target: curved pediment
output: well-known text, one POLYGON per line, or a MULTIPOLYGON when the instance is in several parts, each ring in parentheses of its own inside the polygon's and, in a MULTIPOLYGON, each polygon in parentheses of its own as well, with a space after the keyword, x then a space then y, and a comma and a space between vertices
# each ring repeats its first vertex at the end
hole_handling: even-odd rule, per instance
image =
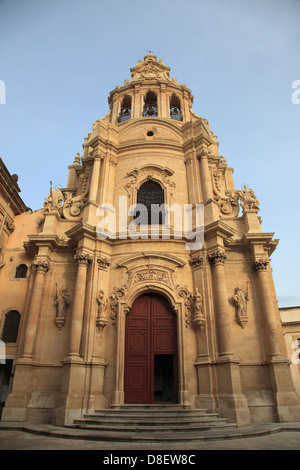
POLYGON ((117 264, 118 267, 124 267, 130 269, 132 264, 137 265, 140 260, 146 265, 155 265, 160 264, 159 261, 164 261, 174 266, 172 267, 182 267, 186 265, 185 261, 178 257, 165 252, 146 251, 144 252, 136 253, 132 255, 127 256, 120 260, 117 264))

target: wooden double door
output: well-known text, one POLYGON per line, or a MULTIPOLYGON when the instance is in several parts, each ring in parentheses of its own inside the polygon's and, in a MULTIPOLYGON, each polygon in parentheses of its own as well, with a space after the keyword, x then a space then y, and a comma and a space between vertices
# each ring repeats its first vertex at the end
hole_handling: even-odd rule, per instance
POLYGON ((176 317, 172 312, 168 303, 162 296, 154 295, 143 295, 136 299, 126 318, 125 347, 125 368, 124 381, 125 403, 131 404, 172 403, 177 403, 177 336, 176 317))

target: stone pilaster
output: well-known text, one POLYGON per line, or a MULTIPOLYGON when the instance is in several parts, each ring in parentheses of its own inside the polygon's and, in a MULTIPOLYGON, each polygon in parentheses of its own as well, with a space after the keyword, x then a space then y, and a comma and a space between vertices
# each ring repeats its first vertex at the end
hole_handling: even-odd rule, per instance
POLYGON ((50 265, 48 259, 38 259, 34 262, 34 266, 36 270, 36 275, 34 283, 30 305, 29 309, 25 335, 24 348, 22 358, 28 360, 32 360, 33 351, 35 342, 38 323, 38 319, 41 306, 43 287, 44 283, 45 275, 49 269, 50 265))
POLYGON ((281 356, 276 325, 275 320, 274 303, 271 295, 268 280, 268 275, 267 268, 270 261, 266 258, 262 258, 254 261, 254 267, 257 272, 261 297, 267 328, 268 333, 269 353, 270 358, 277 357, 281 356))
POLYGON ((71 318, 70 345, 69 354, 69 358, 79 358, 80 354, 80 344, 82 328, 84 305, 85 299, 86 285, 87 271, 88 267, 91 262, 91 257, 87 254, 82 252, 75 255, 75 260, 77 261, 78 267, 75 290, 72 315, 71 318))
POLYGON ((226 286, 226 281, 224 265, 227 256, 224 250, 218 249, 209 254, 208 258, 213 267, 212 271, 213 275, 214 295, 214 302, 216 306, 216 319, 218 327, 219 347, 219 352, 220 356, 232 356, 231 339, 231 334, 229 321, 228 302, 228 298, 226 286))

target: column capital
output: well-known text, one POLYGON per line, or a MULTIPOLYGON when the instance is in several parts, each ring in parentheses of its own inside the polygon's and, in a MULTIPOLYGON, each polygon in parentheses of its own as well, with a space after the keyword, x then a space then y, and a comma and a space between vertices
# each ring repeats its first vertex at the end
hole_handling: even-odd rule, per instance
POLYGON ((218 249, 216 249, 216 250, 208 254, 208 258, 212 265, 217 265, 221 264, 224 265, 225 261, 227 258, 227 256, 224 250, 218 249))
POLYGON ((192 256, 190 260, 189 259, 189 264, 190 264, 192 268, 196 269, 197 268, 203 268, 204 264, 204 258, 202 254, 200 254, 192 256))
POLYGON ((110 262, 106 257, 102 256, 99 256, 97 257, 98 269, 107 270, 111 263, 110 262))
POLYGON ((79 268, 79 266, 84 266, 88 267, 88 266, 92 261, 92 259, 90 255, 86 253, 80 252, 74 256, 74 258, 77 262, 79 268))
POLYGON ((49 261, 45 258, 39 258, 41 259, 36 259, 33 264, 35 267, 37 273, 41 273, 46 274, 46 272, 50 269, 50 265, 49 261))
POLYGON ((262 258, 257 260, 254 262, 254 269, 257 271, 266 271, 269 263, 269 259, 266 258, 262 258))

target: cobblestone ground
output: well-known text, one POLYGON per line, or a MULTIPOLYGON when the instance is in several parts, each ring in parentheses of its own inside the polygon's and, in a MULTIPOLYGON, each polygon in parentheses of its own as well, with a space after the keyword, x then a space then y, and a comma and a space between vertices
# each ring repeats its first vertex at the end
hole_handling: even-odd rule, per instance
POLYGON ((300 432, 291 431, 285 432, 278 432, 264 436, 234 439, 227 439, 215 441, 209 441, 186 443, 177 442, 167 443, 133 443, 93 441, 77 439, 71 439, 42 436, 16 430, 9 431, 3 429, 0 433, 0 450, 86 450, 121 451, 132 451, 136 450, 147 451, 155 450, 168 451, 181 451, 222 450, 300 450, 300 432))

